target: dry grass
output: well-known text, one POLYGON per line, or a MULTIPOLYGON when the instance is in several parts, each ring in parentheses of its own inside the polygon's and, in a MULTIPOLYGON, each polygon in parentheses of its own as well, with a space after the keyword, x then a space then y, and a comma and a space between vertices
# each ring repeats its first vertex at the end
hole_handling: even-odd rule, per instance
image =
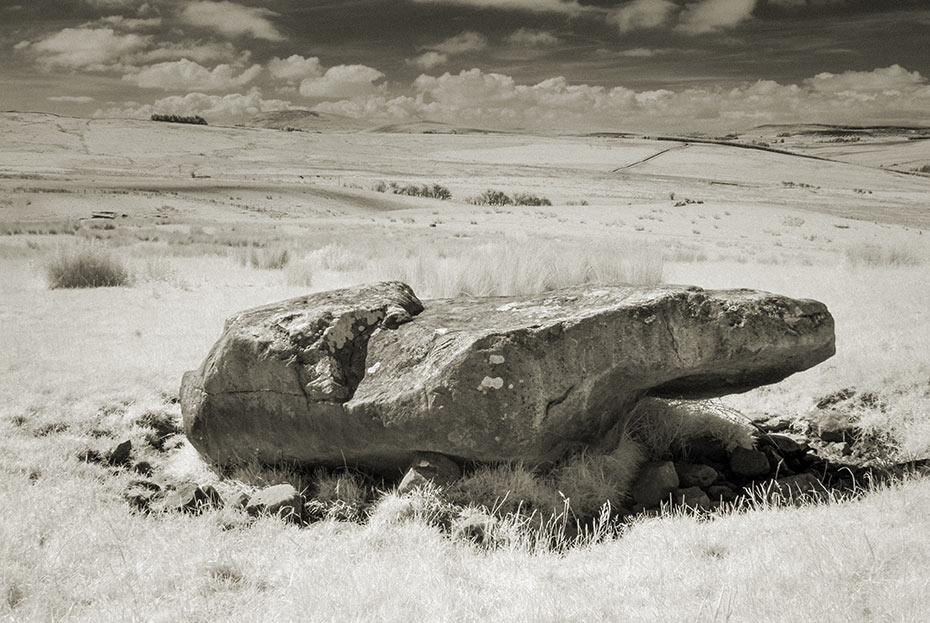
POLYGON ((891 266, 914 266, 922 264, 925 260, 915 249, 907 246, 890 244, 859 243, 846 248, 846 261, 853 266, 868 266, 872 267, 891 266))
POLYGON ((158 452, 148 440, 159 428, 177 424, 178 406, 171 403, 182 371, 195 367, 219 334, 224 318, 241 309, 306 292, 384 278, 407 278, 422 298, 468 294, 533 292, 570 283, 668 280, 717 287, 755 287, 825 300, 837 318, 839 353, 832 361, 780 384, 723 401, 750 414, 802 415, 816 397, 846 386, 879 393, 882 407, 853 414, 861 427, 890 436, 903 456, 930 451, 927 387, 926 277, 921 265, 763 264, 704 261, 681 268, 661 259, 669 245, 609 241, 582 245, 571 239, 495 236, 425 245, 426 237, 351 237, 330 245, 331 232, 304 240, 269 230, 265 245, 300 249, 283 270, 258 270, 238 264, 235 252, 246 232, 213 232, 184 228, 157 241, 126 241, 126 231, 101 231, 124 255, 137 287, 86 290, 44 289, 35 267, 49 251, 48 240, 27 248, 19 242, 2 261, 0 392, 9 398, 0 407, 0 618, 16 620, 498 620, 502 621, 921 620, 930 607, 923 570, 930 567, 929 522, 920 510, 930 504, 930 484, 916 478, 870 494, 857 502, 789 508, 759 504, 721 513, 712 520, 683 513, 618 529, 600 515, 602 501, 620 505, 638 461, 660 453, 709 428, 729 443, 746 444, 745 427, 693 403, 640 411, 622 454, 578 454, 547 477, 514 465, 478 471, 459 485, 495 513, 493 548, 448 538, 448 526, 464 512, 434 491, 372 498, 371 485, 346 472, 315 475, 254 467, 219 481, 186 443, 158 452), (103 450, 128 437, 138 458, 147 460, 169 481, 214 482, 224 496, 246 485, 286 481, 330 500, 322 521, 302 530, 271 519, 254 520, 230 508, 197 516, 133 514, 121 495, 136 474, 78 462, 75 455, 87 446, 103 450), (589 531, 575 541, 570 528, 583 516, 589 531), (367 518, 364 524, 334 520, 367 518))
POLYGON ((61 247, 47 263, 45 269, 49 287, 53 289, 62 288, 89 288, 122 286, 131 284, 131 275, 124 263, 111 252, 98 245, 87 244, 74 247, 61 247))

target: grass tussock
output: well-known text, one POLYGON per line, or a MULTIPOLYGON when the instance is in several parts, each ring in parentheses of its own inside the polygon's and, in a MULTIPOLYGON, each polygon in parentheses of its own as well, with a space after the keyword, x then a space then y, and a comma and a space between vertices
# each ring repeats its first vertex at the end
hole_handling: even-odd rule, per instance
POLYGON ((452 298, 466 296, 532 295, 568 286, 599 283, 647 285, 663 282, 664 259, 661 251, 645 244, 589 244, 582 248, 557 242, 529 246, 515 241, 480 245, 456 244, 386 249, 380 247, 352 248, 336 243, 316 249, 292 264, 286 272, 289 284, 300 286, 333 282, 344 285, 382 280, 398 280, 406 282, 423 298, 452 298))
POLYGON ((278 245, 273 245, 269 246, 251 246, 246 248, 242 248, 237 251, 237 255, 240 265, 262 270, 283 270, 290 262, 292 257, 291 252, 286 246, 278 245))
POLYGON ((130 271, 123 261, 102 246, 90 244, 60 249, 46 264, 45 271, 49 287, 53 289, 64 288, 84 288, 126 286, 132 283, 130 271))
POLYGON ((639 445, 647 457, 654 459, 666 458, 670 455, 680 456, 686 452, 690 441, 698 437, 707 436, 719 439, 728 450, 738 446, 749 448, 753 446, 753 428, 739 412, 716 401, 694 401, 645 398, 635 408, 630 416, 627 431, 639 445))
POLYGON ((532 295, 574 285, 597 283, 655 284, 662 282, 664 262, 660 253, 647 246, 599 246, 594 244, 570 253, 558 246, 533 246, 490 244, 465 249, 452 253, 432 248, 385 261, 379 272, 379 278, 398 279, 410 284, 415 291, 429 298, 472 296, 532 295))
POLYGON ((859 243, 846 248, 846 259, 849 264, 855 266, 878 267, 891 267, 916 266, 923 263, 924 259, 915 249, 900 245, 863 243, 859 243))

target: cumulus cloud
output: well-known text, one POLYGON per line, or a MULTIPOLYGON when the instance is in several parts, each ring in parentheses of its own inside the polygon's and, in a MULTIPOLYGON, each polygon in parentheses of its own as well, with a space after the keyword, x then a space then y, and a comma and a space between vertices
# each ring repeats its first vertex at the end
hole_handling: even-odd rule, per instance
POLYGON ((756 5, 756 0, 702 0, 686 6, 680 17, 680 21, 675 30, 687 34, 694 35, 711 33, 733 27, 749 19, 756 5))
POLYGON ((532 84, 519 84, 512 77, 476 69, 437 76, 422 75, 413 82, 414 96, 389 97, 386 93, 319 104, 314 109, 356 117, 408 120, 421 118, 489 127, 552 130, 623 128, 644 131, 675 130, 730 131, 757 124, 810 122, 837 123, 930 122, 930 85, 924 77, 895 65, 868 72, 847 72, 840 74, 819 74, 798 84, 782 84, 772 81, 759 81, 732 88, 712 87, 674 91, 665 89, 642 91, 570 83, 560 76, 532 84))
POLYGON ((241 87, 253 81, 261 73, 262 67, 256 64, 239 72, 228 64, 217 65, 212 70, 187 59, 155 64, 144 68, 132 74, 125 75, 123 79, 134 83, 143 88, 159 88, 165 90, 183 90, 194 89, 206 91, 224 90, 241 87))
POLYGON ((145 18, 128 18, 121 15, 113 15, 104 17, 97 21, 101 25, 108 26, 118 30, 129 31, 143 31, 153 29, 161 26, 163 20, 159 17, 145 18))
POLYGON ((213 30, 229 37, 249 37, 271 41, 283 41, 284 37, 275 27, 268 18, 277 14, 265 8, 245 6, 227 1, 201 0, 187 4, 180 15, 181 22, 194 26, 213 30))
POLYGON ((574 15, 587 11, 591 11, 596 9, 582 5, 575 0, 412 0, 421 4, 440 4, 466 6, 485 9, 518 10, 543 13, 560 13, 574 15))
POLYGON ((877 92, 892 95, 913 89, 924 83, 923 77, 917 71, 911 72, 896 64, 885 68, 880 68, 869 72, 859 71, 849 71, 838 74, 823 72, 809 79, 804 83, 816 91, 824 93, 843 94, 858 94, 871 97, 877 92))
POLYGON ((318 57, 305 57, 295 54, 283 59, 275 57, 268 62, 267 67, 272 76, 277 79, 282 80, 292 84, 304 79, 321 77, 324 72, 318 57))
POLYGON ((247 63, 251 55, 248 50, 239 50, 229 42, 176 41, 178 42, 160 42, 158 47, 148 49, 138 54, 127 57, 125 60, 128 65, 138 66, 173 60, 187 59, 202 64, 217 62, 235 62, 241 65, 247 63))
POLYGON ((479 33, 471 31, 465 31, 438 43, 428 47, 441 53, 449 55, 457 55, 482 50, 487 47, 488 43, 487 38, 483 35, 479 33))
POLYGON ((171 96, 159 99, 149 105, 129 102, 122 105, 98 110, 94 113, 94 117, 149 118, 152 114, 201 115, 215 122, 220 122, 240 119, 260 113, 295 108, 290 102, 276 99, 265 99, 256 87, 245 93, 235 93, 224 95, 212 95, 199 92, 195 92, 180 96, 171 96))
POLYGON ((405 63, 427 70, 446 63, 450 57, 483 50, 488 46, 488 40, 484 35, 471 31, 465 31, 454 36, 437 43, 425 47, 427 51, 412 59, 407 59, 405 63))
POLYGON ((621 56, 635 58, 648 58, 665 55, 680 51, 673 48, 632 48, 617 52, 621 56))
POLYGON ((547 31, 524 28, 520 28, 509 35, 505 38, 505 42, 516 47, 542 47, 556 45, 562 41, 559 37, 547 31))
POLYGON ((45 98, 49 101, 61 103, 66 103, 85 104, 95 102, 95 98, 88 96, 52 96, 45 98))
POLYGON ((383 73, 371 67, 355 64, 357 65, 340 65, 329 68, 322 76, 306 78, 300 82, 299 92, 306 97, 323 98, 349 98, 374 93, 379 88, 373 83, 385 77, 383 73))
POLYGON ((26 44, 20 43, 17 49, 30 51, 35 54, 40 65, 47 69, 58 67, 70 69, 102 70, 128 56, 140 51, 148 45, 151 39, 150 35, 120 34, 109 28, 82 28, 66 28, 37 41, 26 44))
POLYGON ((624 33, 636 30, 656 28, 665 25, 679 8, 672 0, 634 0, 614 10, 609 19, 616 24, 620 31, 624 33))
POLYGON ((445 64, 449 59, 449 55, 431 50, 421 54, 413 59, 407 59, 407 64, 415 66, 425 70, 428 70, 440 65, 445 64))

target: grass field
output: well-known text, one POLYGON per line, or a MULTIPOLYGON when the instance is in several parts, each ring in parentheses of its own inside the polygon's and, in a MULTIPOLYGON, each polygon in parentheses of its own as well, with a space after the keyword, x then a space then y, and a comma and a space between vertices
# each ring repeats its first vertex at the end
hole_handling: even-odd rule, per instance
MULTIPOLYGON (((224 495, 236 485, 214 475, 180 437, 161 453, 146 442, 154 415, 176 421, 179 376, 200 363, 229 315, 244 308, 316 290, 387 278, 406 279, 422 298, 531 292, 572 283, 607 281, 686 283, 715 288, 750 287, 825 301, 837 321, 837 356, 777 385, 722 400, 750 417, 803 416, 820 397, 850 386, 879 398, 848 416, 884 443, 890 461, 930 457, 930 237, 912 223, 925 217, 928 182, 849 165, 828 165, 816 192, 782 185, 784 175, 808 184, 819 180, 805 165, 780 161, 767 185, 727 186, 745 165, 736 159, 725 178, 698 171, 701 161, 617 179, 609 175, 623 146, 591 151, 585 139, 571 139, 547 161, 536 140, 509 138, 497 151, 471 137, 342 137, 359 149, 345 154, 322 135, 315 181, 298 187, 275 177, 295 163, 269 151, 262 170, 233 169, 204 182, 139 176, 144 167, 94 176, 48 161, 41 175, 6 167, 0 189, 0 311, 0 616, 9 620, 260 621, 320 620, 679 621, 922 621, 929 610, 928 481, 914 476, 851 501, 793 507, 748 506, 702 517, 684 514, 637 520, 619 535, 606 534, 560 552, 525 537, 488 550, 450 538, 427 523, 390 511, 390 497, 364 524, 326 521, 301 529, 270 519, 251 520, 238 510, 212 511, 198 516, 133 513, 122 495, 138 473, 78 461, 78 453, 132 439, 136 459, 150 461, 159 479, 216 483, 224 495), (47 269, 63 252, 105 249, 130 274, 127 286, 50 289, 47 269), (413 179, 421 169, 454 192, 452 201, 388 195, 371 189, 378 179, 413 179), (551 197, 551 207, 476 206, 463 201, 489 187, 551 197), (402 170, 377 158, 375 139, 400 152, 422 140, 432 151, 402 170), (110 210, 126 218, 81 220, 92 210, 110 210), (873 211, 871 221, 842 218, 843 202, 858 216, 873 211), (852 194, 867 181, 875 194, 852 194), (576 157, 577 167, 553 159, 576 157), (686 196, 702 201, 675 207, 686 196)), ((203 135, 229 149, 240 130, 209 128, 203 135)), ((256 141, 312 140, 269 131, 256 141)), ((634 144, 636 160, 648 145, 634 144)))

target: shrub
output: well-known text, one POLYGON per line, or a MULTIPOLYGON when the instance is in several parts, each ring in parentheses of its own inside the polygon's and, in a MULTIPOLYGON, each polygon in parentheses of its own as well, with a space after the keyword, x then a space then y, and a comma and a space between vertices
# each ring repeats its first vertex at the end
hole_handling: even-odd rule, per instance
POLYGON ((45 266, 50 289, 63 288, 110 287, 131 284, 131 277, 129 271, 121 261, 103 248, 93 245, 88 245, 60 251, 45 266))
POLYGON ((413 196, 443 200, 448 200, 452 198, 452 194, 449 189, 439 184, 424 185, 406 184, 402 185, 395 182, 387 184, 383 181, 379 181, 373 188, 373 190, 384 193, 389 192, 400 195, 413 196))
POLYGON ((207 125, 206 119, 198 115, 188 116, 183 116, 171 114, 151 114, 151 120, 154 121, 191 124, 202 125, 207 125))
POLYGON ((552 205, 550 200, 544 197, 540 197, 531 193, 515 193, 513 197, 513 204, 519 206, 550 206, 552 205))
POLYGON ((477 205, 504 206, 513 204, 512 198, 503 192, 498 190, 488 189, 479 195, 470 199, 470 203, 477 205))

